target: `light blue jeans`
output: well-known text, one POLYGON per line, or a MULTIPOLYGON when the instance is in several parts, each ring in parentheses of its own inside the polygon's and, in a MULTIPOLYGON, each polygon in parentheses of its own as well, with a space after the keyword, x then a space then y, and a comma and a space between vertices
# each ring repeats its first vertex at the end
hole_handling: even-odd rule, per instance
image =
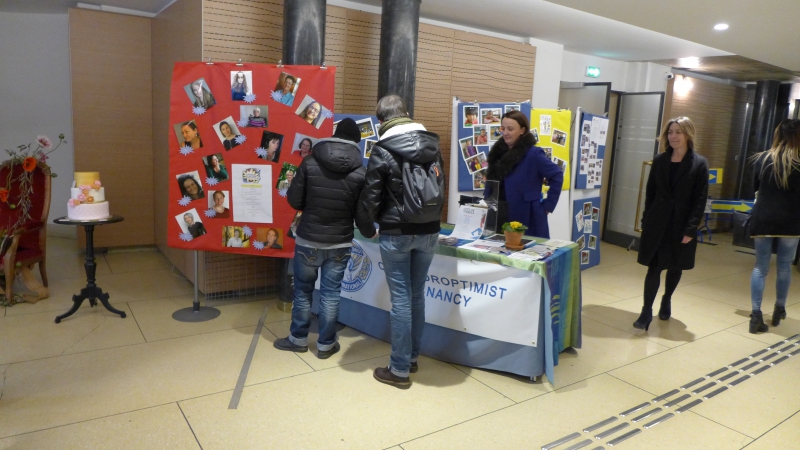
POLYGON ((800 238, 785 238, 755 237, 756 263, 751 276, 751 298, 753 311, 760 311, 765 283, 765 278, 769 271, 770 262, 772 253, 773 241, 777 239, 777 257, 776 306, 785 307, 791 280, 791 264, 794 258, 800 238))
POLYGON ((336 330, 340 300, 341 284, 351 253, 351 247, 332 249, 316 249, 296 244, 294 262, 294 283, 292 317, 289 339, 294 345, 307 346, 308 336, 311 319, 311 309, 312 297, 319 270, 321 269, 320 292, 320 304, 318 318, 319 337, 317 343, 318 351, 328 351, 334 347, 337 339, 336 330))
POLYGON ((425 305, 424 290, 428 271, 433 259, 438 238, 438 234, 392 236, 388 235, 380 235, 379 239, 382 261, 390 294, 392 306, 390 316, 392 347, 389 367, 392 373, 399 377, 409 377, 410 363, 418 359, 421 339, 425 322, 425 305))

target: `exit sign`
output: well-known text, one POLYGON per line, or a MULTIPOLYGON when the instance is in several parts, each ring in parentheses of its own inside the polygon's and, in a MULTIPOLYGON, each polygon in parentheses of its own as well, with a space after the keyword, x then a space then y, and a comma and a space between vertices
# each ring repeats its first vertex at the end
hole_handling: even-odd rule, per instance
POLYGON ((596 78, 600 76, 600 69, 597 67, 587 66, 585 76, 587 77, 596 78))

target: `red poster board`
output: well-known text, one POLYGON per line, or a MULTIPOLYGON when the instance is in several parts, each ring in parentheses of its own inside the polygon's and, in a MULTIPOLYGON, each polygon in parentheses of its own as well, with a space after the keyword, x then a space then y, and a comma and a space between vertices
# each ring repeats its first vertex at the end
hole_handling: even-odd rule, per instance
POLYGON ((294 254, 294 239, 287 236, 296 212, 287 204, 285 192, 293 177, 293 171, 302 161, 301 150, 321 138, 332 136, 335 68, 322 68, 315 66, 284 66, 252 64, 186 62, 175 64, 171 83, 169 142, 169 191, 168 246, 181 249, 248 254, 289 258, 294 254))

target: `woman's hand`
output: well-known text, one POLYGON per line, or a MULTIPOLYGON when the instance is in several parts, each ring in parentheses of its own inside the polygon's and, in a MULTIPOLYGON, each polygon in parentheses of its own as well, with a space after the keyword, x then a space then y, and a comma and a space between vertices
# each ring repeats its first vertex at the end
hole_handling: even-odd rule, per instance
POLYGON ((693 238, 688 236, 684 236, 681 243, 684 244, 686 244, 690 242, 693 238))

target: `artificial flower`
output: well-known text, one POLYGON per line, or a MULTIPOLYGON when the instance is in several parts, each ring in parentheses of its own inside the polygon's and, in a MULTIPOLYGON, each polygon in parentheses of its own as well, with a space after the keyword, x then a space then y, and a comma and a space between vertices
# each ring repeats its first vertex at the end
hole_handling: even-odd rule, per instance
POLYGON ((95 180, 93 184, 94 189, 99 189, 101 186, 101 182, 99 180, 95 180))
MULTIPOLYGON (((92 188, 91 187, 90 185, 81 185, 79 188, 83 191, 87 191, 92 188)), ((83 192, 86 193, 88 192, 83 192)))
POLYGON ((37 160, 33 157, 26 157, 23 162, 23 169, 27 172, 31 172, 36 168, 37 164, 37 160))
POLYGON ((79 194, 77 198, 77 199, 80 203, 84 203, 86 200, 86 196, 83 194, 79 194))
POLYGON ((68 204, 71 208, 72 207, 76 206, 77 203, 76 200, 71 198, 68 202, 68 204))
POLYGON ((48 137, 43 135, 39 135, 38 137, 37 135, 37 141, 40 146, 46 150, 50 149, 52 145, 52 143, 48 137))
POLYGON ((86 200, 89 203, 93 203, 94 201, 94 197, 90 196, 88 196, 87 195, 86 200))

